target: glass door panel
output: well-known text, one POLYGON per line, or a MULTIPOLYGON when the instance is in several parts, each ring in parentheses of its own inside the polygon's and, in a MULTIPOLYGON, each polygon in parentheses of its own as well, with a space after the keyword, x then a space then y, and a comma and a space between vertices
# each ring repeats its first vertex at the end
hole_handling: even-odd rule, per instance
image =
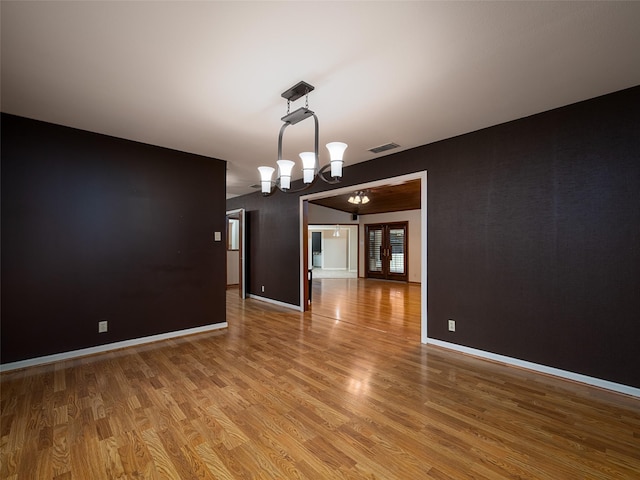
POLYGON ((405 273, 405 254, 404 250, 405 242, 405 228, 389 228, 389 234, 390 252, 391 256, 390 261, 390 267, 389 269, 390 273, 403 274, 405 273))
POLYGON ((368 230, 368 242, 367 247, 368 257, 368 272, 379 273, 383 272, 382 258, 381 254, 382 252, 383 232, 381 228, 373 228, 368 230))

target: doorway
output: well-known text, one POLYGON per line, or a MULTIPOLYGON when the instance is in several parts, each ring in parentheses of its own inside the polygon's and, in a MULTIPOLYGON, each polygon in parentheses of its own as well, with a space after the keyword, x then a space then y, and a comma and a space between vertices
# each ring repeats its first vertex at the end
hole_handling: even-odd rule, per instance
POLYGON ((245 253, 246 243, 246 225, 245 227, 246 215, 244 209, 226 211, 227 225, 226 239, 227 249, 226 261, 227 263, 227 286, 232 285, 238 285, 239 294, 242 299, 246 299, 246 280, 245 261, 246 257, 245 253))
POLYGON ((312 268, 317 267, 321 268, 323 264, 322 251, 322 232, 318 231, 312 231, 312 268))
POLYGON ((313 279, 324 278, 358 278, 358 243, 359 233, 357 224, 314 224, 308 225, 310 241, 308 255, 309 268, 313 279))
MULTIPOLYGON (((309 266, 308 255, 309 243, 308 226, 308 204, 310 200, 332 197, 342 194, 346 194, 356 189, 365 189, 385 185, 399 184, 412 180, 420 180, 420 239, 419 244, 420 252, 420 276, 420 332, 421 342, 426 344, 428 340, 427 289, 427 170, 418 172, 350 186, 299 196, 300 237, 300 297, 301 301, 299 307, 301 312, 309 309, 309 293, 308 270, 309 266)), ((363 237, 361 242, 366 243, 363 237)))
POLYGON ((365 239, 366 277, 407 282, 408 278, 408 221, 388 224, 365 224, 365 239))

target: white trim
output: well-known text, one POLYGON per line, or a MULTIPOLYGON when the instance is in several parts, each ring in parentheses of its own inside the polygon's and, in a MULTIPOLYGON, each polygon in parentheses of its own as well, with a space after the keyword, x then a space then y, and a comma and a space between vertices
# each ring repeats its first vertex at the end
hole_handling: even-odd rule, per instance
POLYGON ((383 179, 375 181, 328 190, 321 191, 316 193, 299 196, 301 204, 304 200, 310 200, 331 197, 351 192, 351 191, 382 186, 398 185, 410 180, 421 179, 426 172, 425 170, 420 172, 414 173, 393 177, 383 179))
POLYGON ((240 286, 241 290, 241 298, 244 299, 246 298, 246 292, 247 288, 246 283, 246 270, 245 266, 246 252, 246 212, 244 208, 240 208, 226 211, 226 216, 238 214, 241 225, 240 226, 242 235, 241 236, 241 243, 240 256, 239 260, 241 272, 241 282, 240 286))
MULTIPOLYGON (((305 297, 304 293, 305 283, 303 282, 308 282, 308 272, 305 272, 304 266, 306 258, 308 261, 308 248, 304 248, 304 202, 307 196, 299 196, 299 222, 300 226, 299 231, 299 251, 300 271, 299 284, 300 304, 295 308, 304 313, 304 301, 305 297)), ((321 269, 324 261, 322 257, 321 264, 321 269)), ((313 260, 310 266, 313 270, 313 260)), ((308 231, 308 224, 307 229, 308 231)))
POLYGON ((253 294, 249 294, 248 297, 257 300, 273 304, 287 308, 298 310, 300 310, 299 306, 298 305, 290 304, 279 301, 264 297, 258 296, 253 294))
POLYGON ((428 250, 427 246, 428 242, 427 229, 427 170, 420 172, 421 186, 421 210, 420 214, 421 218, 421 302, 421 343, 426 344, 428 339, 428 311, 427 307, 428 299, 427 295, 428 261, 427 254, 428 250))
POLYGON ((522 360, 460 345, 447 342, 435 339, 428 338, 426 343, 433 345, 482 358, 499 362, 512 366, 515 366, 541 373, 548 374, 554 376, 621 393, 640 398, 640 388, 634 387, 580 374, 522 360))
POLYGON ((158 341, 226 328, 228 327, 228 322, 222 322, 217 324, 209 325, 154 335, 116 342, 82 349, 55 354, 14 362, 4 364, 0 364, 0 372, 4 372, 33 366, 37 366, 71 359, 110 351, 128 347, 141 345, 158 341))

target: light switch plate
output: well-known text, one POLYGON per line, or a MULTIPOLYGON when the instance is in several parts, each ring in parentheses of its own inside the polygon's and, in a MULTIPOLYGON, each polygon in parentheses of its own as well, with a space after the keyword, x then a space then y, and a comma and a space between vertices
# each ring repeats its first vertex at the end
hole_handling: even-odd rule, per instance
POLYGON ((214 232, 214 241, 218 242, 221 241, 221 232, 217 231, 218 232, 214 232))

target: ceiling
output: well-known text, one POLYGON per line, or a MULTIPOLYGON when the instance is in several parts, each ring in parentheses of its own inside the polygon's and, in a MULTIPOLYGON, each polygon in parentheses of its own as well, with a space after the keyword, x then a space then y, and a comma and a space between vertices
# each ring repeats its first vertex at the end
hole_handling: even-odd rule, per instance
MULTIPOLYGON (((640 84, 640 2, 325 2, 190 2, 186 1, 116 2, 1 1, 1 106, 3 112, 222 159, 228 161, 227 196, 249 193, 258 182, 257 165, 275 165, 280 118, 286 113, 286 101, 279 95, 302 79, 316 87, 307 100, 319 119, 321 144, 334 140, 347 142, 346 166, 640 84), (397 149, 374 155, 369 149, 390 142, 400 144, 397 149)), ((299 151, 312 149, 313 121, 289 127, 284 138, 284 157, 296 159, 299 151)), ((292 110, 304 104, 304 98, 292 104, 292 110)))
POLYGON ((378 186, 364 189, 354 189, 354 191, 344 194, 310 200, 311 203, 357 215, 366 215, 418 209, 421 209, 421 181, 418 179, 404 182, 378 186), (350 197, 358 192, 364 192, 369 199, 369 203, 356 205, 348 201, 350 197))

